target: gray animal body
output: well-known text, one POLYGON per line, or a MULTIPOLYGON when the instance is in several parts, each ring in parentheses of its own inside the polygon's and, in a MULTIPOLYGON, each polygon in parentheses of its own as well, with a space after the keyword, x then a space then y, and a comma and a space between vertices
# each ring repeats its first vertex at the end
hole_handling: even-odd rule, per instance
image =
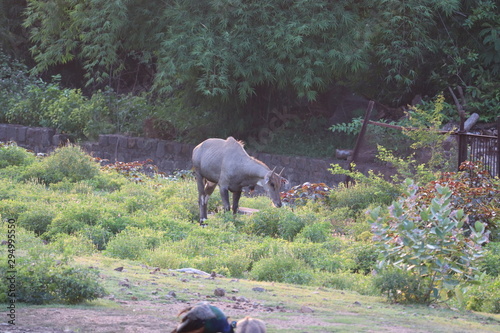
POLYGON ((262 320, 254 318, 248 317, 248 316, 243 319, 237 322, 236 327, 236 333, 266 333, 266 329, 265 324, 262 320))
POLYGON ((225 211, 231 210, 229 199, 229 191, 233 193, 233 213, 237 213, 239 201, 243 187, 248 187, 252 188, 256 185, 260 185, 264 188, 276 207, 281 207, 281 203, 280 190, 282 185, 286 180, 269 168, 262 162, 248 155, 241 143, 232 137, 228 137, 226 140, 214 138, 208 139, 204 141, 194 148, 192 156, 192 161, 197 181, 199 197, 200 219, 200 223, 204 223, 207 218, 207 206, 209 197, 213 192, 218 183, 225 211))

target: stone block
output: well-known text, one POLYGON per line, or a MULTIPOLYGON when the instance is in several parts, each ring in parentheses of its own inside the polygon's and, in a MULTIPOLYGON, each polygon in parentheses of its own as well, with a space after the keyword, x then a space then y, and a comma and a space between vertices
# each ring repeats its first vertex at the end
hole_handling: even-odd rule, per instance
POLYGON ((159 140, 156 147, 155 157, 158 158, 163 158, 166 154, 166 141, 162 140, 159 140))
POLYGON ((99 135, 98 139, 98 143, 101 148, 102 148, 106 147, 109 143, 108 135, 99 135))
POLYGON ((5 136, 6 136, 5 140, 8 141, 17 141, 17 138, 16 127, 11 125, 7 127, 5 136))
POLYGON ((55 134, 55 130, 50 128, 42 128, 40 129, 41 135, 41 141, 40 143, 42 147, 47 147, 51 146, 52 142, 52 139, 55 134))
POLYGON ((17 130, 17 136, 16 134, 17 140, 16 142, 20 143, 24 143, 26 141, 26 137, 27 127, 25 126, 18 126, 16 130, 17 130))
POLYGON ((135 137, 129 137, 127 141, 127 148, 132 149, 136 148, 137 146, 137 138, 135 137))
POLYGON ((8 125, 4 124, 0 124, 0 141, 7 141, 6 137, 6 133, 8 125))

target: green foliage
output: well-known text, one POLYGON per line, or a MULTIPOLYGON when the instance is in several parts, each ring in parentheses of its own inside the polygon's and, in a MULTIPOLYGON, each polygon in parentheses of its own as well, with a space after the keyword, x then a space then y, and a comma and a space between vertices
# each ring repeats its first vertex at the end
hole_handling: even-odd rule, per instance
POLYGON ((163 237, 163 233, 157 230, 153 230, 149 228, 144 228, 140 229, 135 227, 128 227, 118 234, 108 242, 105 253, 112 257, 124 259, 130 259, 135 260, 141 258, 144 254, 146 250, 153 250, 160 244, 163 237))
POLYGON ((58 148, 49 156, 38 163, 33 164, 28 170, 25 176, 27 178, 35 178, 46 184, 48 184, 60 182, 66 179, 71 182, 76 182, 91 179, 97 175, 99 171, 99 167, 97 163, 93 161, 91 157, 84 152, 80 147, 72 145, 58 148))
MULTIPOLYGON (((33 233, 26 231, 17 225, 16 230, 16 248, 24 251, 16 251, 16 301, 36 304, 57 303, 74 304, 102 297, 105 291, 100 285, 98 271, 93 268, 83 267, 72 265, 67 257, 59 255, 58 251, 54 251, 54 247, 44 245, 39 238, 35 237, 33 233)), ((4 277, 9 277, 6 257, 7 251, 2 251, 0 266, 0 274, 4 277)), ((1 283, 0 288, 1 292, 0 301, 6 302, 4 289, 7 283, 1 283)), ((5 224, 1 225, 2 234, 6 234, 5 224)))
POLYGON ((426 303, 428 300, 426 287, 427 283, 426 279, 418 276, 409 271, 388 267, 388 268, 379 272, 374 279, 374 286, 392 302, 397 303, 426 303))
POLYGON ((451 189, 453 193, 451 204, 455 209, 462 208, 469 218, 468 224, 472 226, 478 221, 484 223, 486 229, 490 234, 490 240, 496 241, 500 240, 500 234, 498 216, 500 213, 500 182, 498 178, 491 177, 490 173, 485 169, 481 162, 472 162, 466 161, 461 164, 459 172, 454 172, 442 173, 438 179, 428 184, 419 191, 419 200, 427 202, 436 196, 438 186, 445 186, 451 189))
POLYGON ((270 258, 265 258, 255 262, 250 273, 250 277, 259 281, 272 281, 301 284, 307 284, 312 278, 312 274, 307 272, 307 266, 304 261, 283 254, 278 256, 274 256, 270 258))
POLYGON ((356 183, 348 188, 344 183, 340 183, 336 189, 330 192, 328 203, 331 209, 346 207, 350 208, 354 214, 363 210, 373 203, 386 203, 388 204, 402 192, 400 184, 390 182, 384 179, 382 175, 369 171, 367 176, 353 168, 353 171, 345 170, 339 164, 334 165, 332 164, 329 170, 332 174, 343 174, 351 177, 356 183))
POLYGON ((500 242, 490 242, 485 246, 485 250, 484 257, 481 263, 481 270, 490 276, 495 277, 500 276, 500 266, 498 265, 500 258, 500 242))
POLYGON ((305 221, 290 211, 285 209, 276 210, 268 208, 255 213, 249 221, 245 222, 243 229, 245 232, 262 236, 268 236, 278 238, 282 238, 290 241, 301 231, 305 224, 305 221))
POLYGON ((44 207, 37 207, 37 209, 25 211, 19 215, 18 221, 19 225, 28 230, 33 232, 37 235, 41 235, 46 232, 48 227, 52 222, 55 216, 55 213, 50 207, 46 206, 44 207))
POLYGON ((441 297, 446 298, 448 292, 453 291, 456 285, 473 281, 478 270, 477 260, 482 256, 481 244, 488 240, 488 235, 482 223, 476 223, 475 227, 469 231, 466 237, 463 227, 467 219, 462 210, 454 210, 451 204, 452 193, 449 188, 438 186, 436 196, 428 205, 418 200, 416 194, 418 189, 411 181, 407 181, 408 190, 403 197, 393 203, 387 214, 381 214, 380 207, 369 211, 369 219, 373 224, 373 231, 377 245, 381 252, 380 267, 393 266, 401 270, 407 270, 418 278, 425 279, 426 283, 424 296, 419 298, 423 302, 428 303, 441 297))
POLYGON ((468 290, 466 291, 465 295, 464 300, 466 304, 466 309, 476 311, 494 313, 500 313, 500 279, 497 275, 496 277, 483 276, 481 279, 480 284, 474 285, 468 290))
POLYGON ((362 117, 358 117, 353 119, 352 120, 352 121, 348 123, 343 123, 332 125, 329 129, 333 132, 338 132, 345 133, 353 135, 357 135, 360 133, 362 125, 363 125, 363 119, 362 117))
POLYGON ((0 168, 4 168, 8 166, 13 166, 28 165, 32 163, 35 159, 34 154, 29 152, 25 149, 17 146, 18 145, 12 142, 4 143, 0 143, 0 168))

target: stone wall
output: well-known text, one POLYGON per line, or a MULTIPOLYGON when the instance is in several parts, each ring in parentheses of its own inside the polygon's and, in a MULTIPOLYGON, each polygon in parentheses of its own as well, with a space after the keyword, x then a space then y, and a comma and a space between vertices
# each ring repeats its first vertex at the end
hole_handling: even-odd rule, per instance
MULTIPOLYGON (((111 162, 120 161, 125 162, 151 160, 164 172, 170 173, 176 170, 191 169, 191 155, 194 145, 186 144, 170 141, 137 137, 130 137, 122 135, 100 135, 98 142, 87 142, 81 144, 82 148, 95 157, 107 159, 111 162)), ((347 168, 347 161, 332 159, 320 159, 304 157, 287 156, 253 152, 249 150, 249 154, 264 162, 271 168, 276 167, 277 172, 284 168, 283 174, 289 181, 292 186, 306 182, 324 182, 330 185, 336 184, 344 180, 344 176, 332 175, 327 170, 331 163, 337 163, 347 168)), ((18 145, 32 150, 36 153, 47 153, 66 143, 68 138, 64 135, 56 133, 55 129, 29 127, 17 125, 0 124, 0 141, 15 141, 18 145)))

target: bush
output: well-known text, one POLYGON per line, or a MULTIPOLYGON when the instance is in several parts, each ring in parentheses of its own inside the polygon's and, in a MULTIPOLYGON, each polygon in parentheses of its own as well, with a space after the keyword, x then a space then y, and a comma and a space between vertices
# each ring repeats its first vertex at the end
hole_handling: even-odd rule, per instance
POLYGON ((289 282, 298 276, 297 273, 301 275, 309 269, 307 265, 303 260, 297 259, 284 254, 262 259, 253 264, 253 268, 250 272, 250 278, 260 281, 289 282))
POLYGON ((331 223, 327 222, 320 222, 307 225, 296 235, 294 241, 299 242, 304 242, 323 243, 327 241, 331 236, 332 232, 332 228, 331 223))
POLYGON ((392 302, 397 303, 425 303, 428 301, 427 292, 427 281, 416 275, 404 270, 390 268, 379 272, 374 279, 374 286, 392 302))
POLYGON ((466 304, 466 308, 469 310, 484 312, 495 313, 497 314, 500 313, 500 277, 493 277, 485 276, 481 279, 481 283, 473 286, 465 293, 464 298, 466 304))
POLYGON ((3 143, 0 142, 0 168, 4 168, 8 166, 15 166, 28 165, 32 163, 35 159, 34 155, 23 148, 19 147, 13 142, 3 143))
POLYGON ((96 250, 96 246, 92 242, 92 241, 79 235, 72 235, 60 234, 53 238, 55 239, 47 245, 51 248, 67 257, 79 256, 92 255, 96 250))
POLYGON ((74 145, 70 145, 61 148, 57 148, 51 155, 45 158, 39 163, 34 164, 27 170, 26 178, 35 178, 46 184, 61 182, 65 178, 71 182, 77 182, 91 179, 98 175, 99 171, 99 165, 79 147, 74 145))
POLYGON ((342 290, 348 290, 357 292, 363 295, 379 295, 379 293, 376 289, 373 284, 373 280, 371 275, 367 275, 348 272, 339 272, 334 274, 330 273, 320 273, 318 276, 318 283, 322 286, 335 289, 342 290))
POLYGON ((453 193, 451 199, 451 205, 456 209, 463 209, 469 219, 468 224, 473 227, 476 222, 480 222, 484 224, 487 231, 491 232, 491 240, 496 241, 500 241, 500 222, 498 218, 500 215, 500 178, 492 177, 481 162, 472 162, 466 161, 461 164, 459 172, 452 172, 442 173, 439 179, 430 183, 419 191, 419 200, 428 204, 436 195, 438 186, 448 186, 453 193))
POLYGON ((303 243, 293 242, 289 246, 294 258, 302 260, 312 268, 318 271, 336 272, 344 268, 344 260, 333 252, 328 249, 321 244, 313 243, 303 243))
MULTIPOLYGON (((57 303, 73 304, 95 299, 102 296, 105 292, 99 282, 99 275, 96 269, 71 265, 68 258, 61 255, 59 244, 49 245, 44 245, 41 240, 32 233, 17 225, 16 230, 16 248, 24 250, 16 252, 16 301, 36 304, 57 303)), ((3 251, 0 255, 0 274, 3 278, 8 276, 8 270, 7 251, 3 251)), ((6 302, 6 283, 0 283, 0 302, 6 302)), ((2 234, 6 234, 5 225, 0 226, 2 234)))
POLYGON ((496 277, 500 276, 500 242, 490 242, 485 246, 486 252, 485 250, 484 257, 480 264, 481 270, 492 277, 496 277))
POLYGON ((96 299, 104 295, 104 290, 99 284, 99 275, 97 270, 93 268, 81 267, 72 267, 66 264, 57 265, 53 259, 42 260, 38 259, 31 262, 21 263, 18 267, 16 278, 17 283, 16 288, 17 300, 21 302, 40 304, 51 303, 55 302, 59 303, 74 304, 89 300, 96 299))
POLYGON ((48 238, 61 233, 70 234, 77 232, 83 229, 84 227, 96 225, 102 216, 102 212, 101 208, 95 207, 88 203, 76 202, 78 203, 70 203, 54 217, 49 227, 47 232, 44 236, 48 238))
POLYGON ((381 267, 393 266, 401 270, 407 270, 427 284, 426 293, 423 297, 418 297, 424 302, 428 303, 452 292, 458 284, 465 284, 474 280, 478 269, 477 259, 482 256, 481 244, 487 241, 488 235, 481 223, 476 223, 475 229, 466 230, 469 234, 462 228, 467 219, 462 210, 453 210, 451 203, 452 192, 447 187, 436 186, 436 196, 428 205, 418 200, 417 193, 418 189, 411 181, 407 181, 408 190, 404 197, 393 203, 387 214, 381 214, 380 209, 373 209, 368 216, 373 223, 373 232, 383 260, 379 263, 381 267))
POLYGON ((56 214, 48 207, 46 206, 41 209, 38 207, 34 210, 29 210, 22 213, 19 216, 18 222, 20 226, 26 229, 34 232, 38 236, 46 232, 48 227, 52 222, 56 214))
POLYGON ((136 260, 140 258, 145 254, 146 250, 152 250, 159 246, 164 236, 162 232, 146 228, 141 229, 133 227, 128 227, 118 234, 108 242, 105 254, 115 258, 136 260))
POLYGON ((249 217, 249 219, 244 225, 243 230, 250 234, 253 234, 261 236, 268 236, 276 238, 282 238, 291 241, 301 231, 305 224, 304 220, 292 212, 286 209, 266 209, 258 212, 249 217))

